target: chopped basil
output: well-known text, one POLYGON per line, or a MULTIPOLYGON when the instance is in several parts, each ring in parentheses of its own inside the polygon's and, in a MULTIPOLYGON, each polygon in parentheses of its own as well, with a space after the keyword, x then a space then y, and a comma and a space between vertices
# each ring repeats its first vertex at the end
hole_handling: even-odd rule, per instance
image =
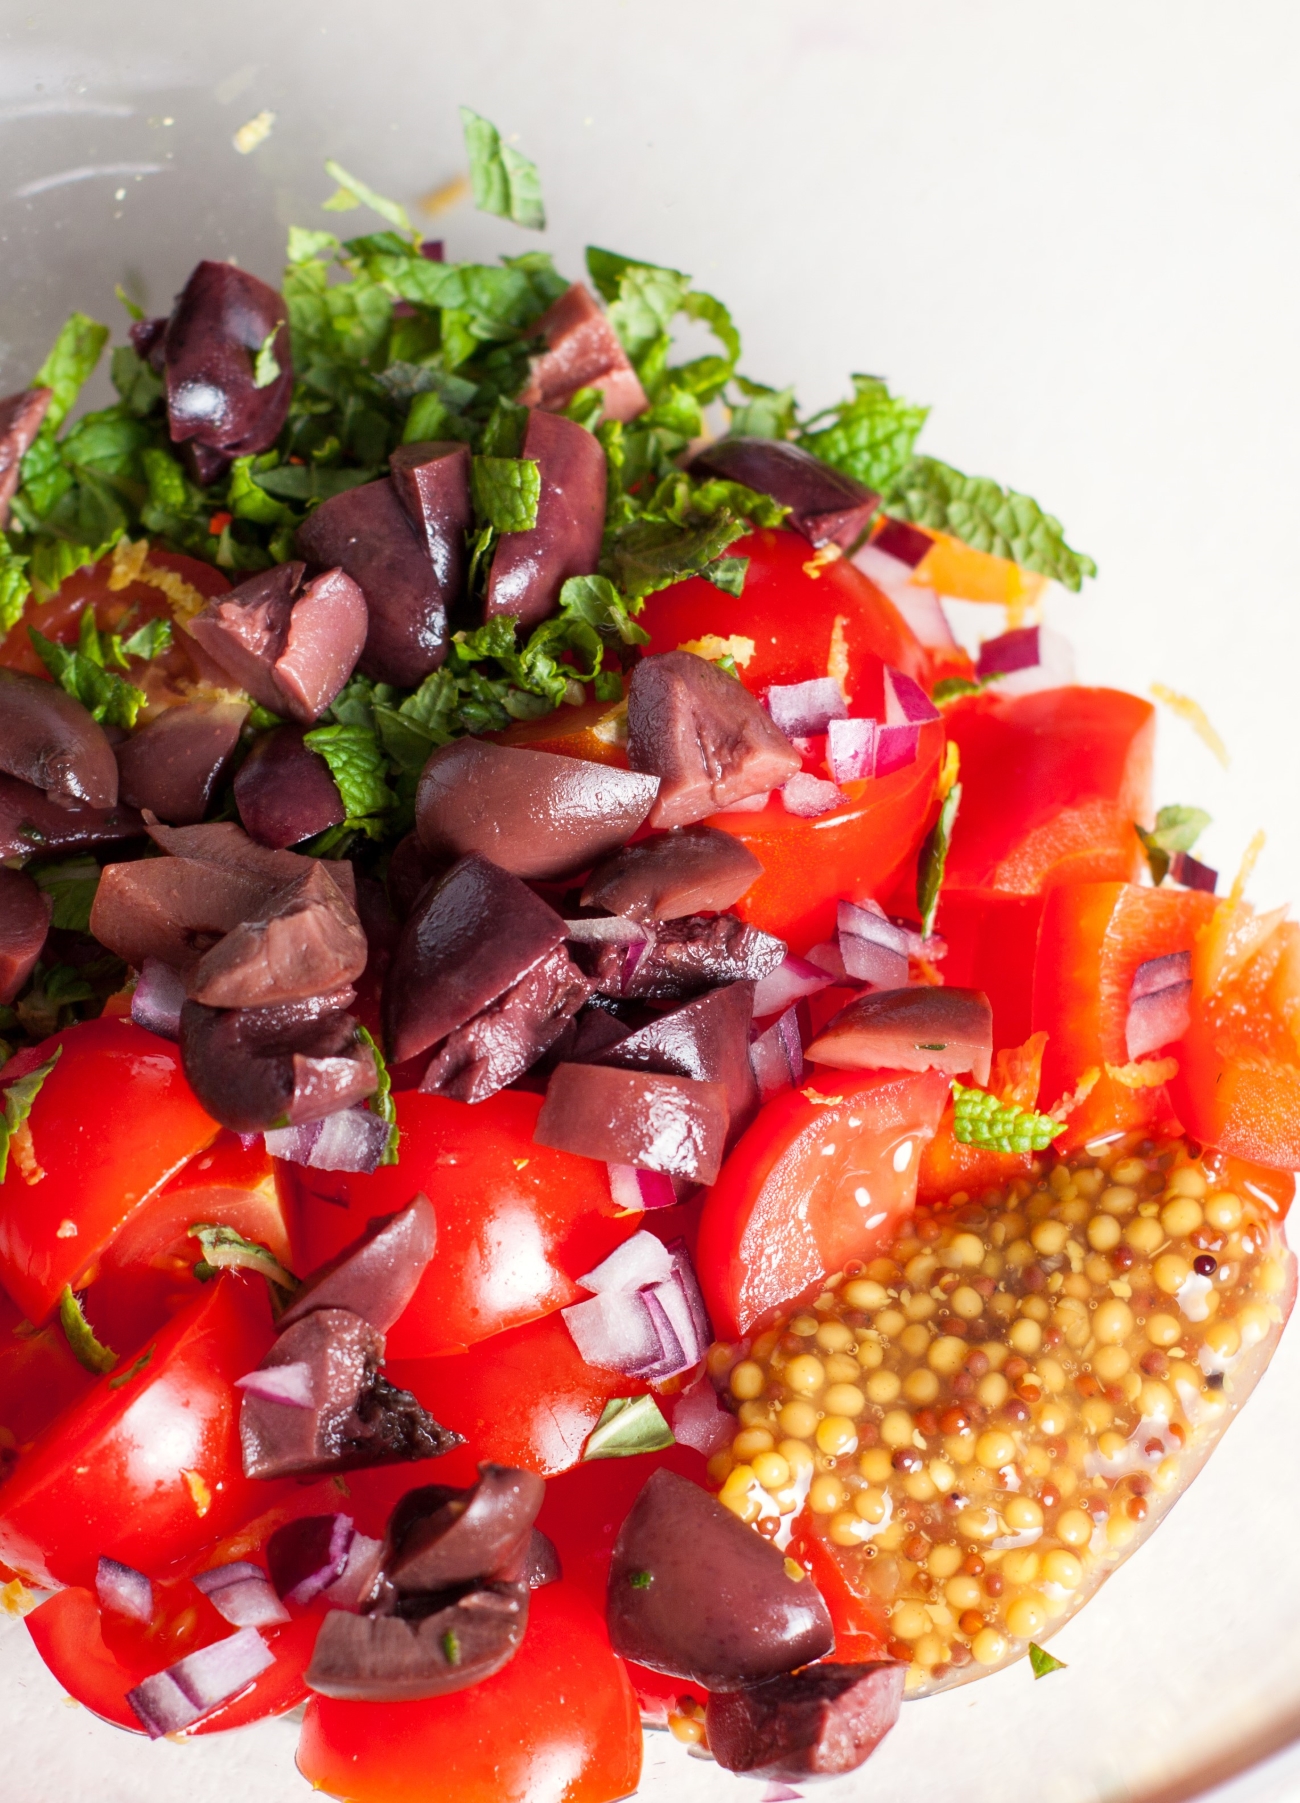
POLYGON ((918 859, 917 898, 922 934, 927 936, 933 931, 954 824, 961 803, 962 785, 954 781, 942 802, 937 820, 924 842, 918 859))
POLYGON ((1035 1681, 1057 1670, 1067 1669, 1066 1663, 1052 1655, 1036 1644, 1031 1642, 1028 1648, 1028 1655, 1035 1681))
POLYGON ((28 632, 34 648, 51 676, 101 724, 132 729, 145 699, 144 693, 113 672, 106 670, 98 657, 86 653, 92 642, 97 650, 99 643, 92 610, 87 608, 83 614, 82 648, 75 650, 53 642, 29 625, 28 632), (88 618, 93 641, 84 628, 88 618))
POLYGON ((102 1375, 114 1369, 118 1362, 118 1354, 99 1342, 85 1317, 80 1300, 69 1285, 65 1285, 60 1298, 59 1309, 60 1322, 71 1351, 84 1368, 98 1375, 102 1375))
POLYGON ((390 1076, 384 1055, 365 1026, 357 1026, 357 1038, 362 1044, 369 1047, 374 1058, 379 1085, 368 1101, 368 1108, 389 1125, 390 1131, 380 1163, 386 1165, 396 1165, 399 1160, 399 1132, 390 1076))
POLYGON ((280 328, 276 325, 269 332, 256 353, 253 377, 254 387, 258 389, 269 386, 276 381, 282 372, 274 351, 275 340, 280 328))
POLYGON ((953 1136, 960 1143, 1015 1154, 1044 1150, 1064 1131, 1064 1123, 1050 1116, 1027 1110, 1014 1103, 1000 1101, 986 1091, 965 1087, 954 1080, 952 1087, 954 1102, 953 1136))
POLYGON ((460 108, 474 204, 481 211, 509 219, 521 226, 532 229, 545 229, 545 215, 538 168, 511 145, 503 142, 497 130, 490 122, 467 107, 460 108))
POLYGON ((142 1353, 126 1371, 118 1373, 109 1380, 109 1389, 117 1389, 122 1387, 141 1372, 149 1363, 153 1356, 155 1348, 151 1346, 142 1353))
POLYGON ((58 1046, 49 1060, 25 1075, 15 1079, 3 1089, 3 1117, 0 1121, 0 1183, 5 1179, 10 1144, 13 1137, 27 1122, 37 1095, 59 1059, 63 1048, 58 1046))
POLYGON ((224 1268, 254 1270, 278 1288, 292 1294, 299 1286, 297 1278, 283 1267, 266 1246, 248 1239, 234 1229, 222 1224, 196 1223, 188 1231, 188 1236, 198 1239, 203 1251, 203 1257, 193 1269, 202 1282, 224 1268))
POLYGON ((1161 808, 1157 813, 1155 828, 1149 831, 1135 824, 1135 830, 1144 848, 1154 884, 1159 887, 1168 873, 1173 855, 1180 853, 1189 853, 1202 833, 1211 823, 1210 815, 1200 808, 1175 804, 1161 808))
POLYGON ((89 932, 90 916, 101 873, 100 867, 92 857, 82 856, 43 866, 33 866, 29 872, 41 890, 52 898, 51 926, 62 931, 89 932))
POLYGON ((583 1451, 582 1460, 629 1456, 663 1449, 676 1443, 675 1439, 653 1396, 644 1395, 634 1398, 615 1398, 607 1404, 583 1451))

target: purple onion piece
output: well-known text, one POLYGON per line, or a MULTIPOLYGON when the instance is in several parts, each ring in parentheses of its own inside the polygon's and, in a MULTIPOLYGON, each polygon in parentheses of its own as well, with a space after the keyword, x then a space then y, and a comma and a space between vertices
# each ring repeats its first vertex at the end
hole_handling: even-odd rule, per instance
POLYGON ((663 1357, 663 1347, 650 1313, 640 1291, 605 1292, 560 1311, 580 1356, 589 1365, 618 1371, 627 1376, 637 1377, 654 1368, 663 1357))
POLYGON ((261 1368, 235 1380, 235 1386, 262 1400, 308 1410, 315 1406, 311 1368, 306 1362, 295 1362, 272 1367, 261 1368))
POLYGON ((1191 981, 1191 951, 1187 950, 1168 954, 1144 961, 1136 968, 1130 988, 1130 1000, 1134 1001, 1167 988, 1191 981))
POLYGON ((672 1257, 661 1240, 643 1229, 625 1241, 599 1265, 585 1275, 576 1280, 580 1287, 596 1293, 636 1290, 666 1281, 673 1271, 672 1257))
POLYGON ((340 1513, 295 1519, 276 1529, 268 1542, 267 1555, 271 1585, 283 1600, 304 1607, 345 1575, 355 1536, 353 1518, 340 1513))
POLYGON ((885 707, 885 725, 919 725, 939 720, 940 714, 918 683, 911 677, 900 671, 887 666, 884 673, 885 707))
POLYGON ((656 1286, 655 1293, 669 1315, 688 1361, 687 1368, 702 1361, 714 1337, 712 1325, 691 1257, 684 1241, 680 1238, 669 1243, 668 1249, 673 1261, 672 1275, 667 1284, 656 1286))
POLYGON ((274 1655, 255 1629, 249 1628, 194 1652, 164 1671, 147 1678, 126 1694, 126 1700, 152 1740, 185 1728, 214 1708, 236 1696, 274 1663, 274 1655))
POLYGON ((174 1042, 179 1038, 181 1010, 186 998, 185 981, 179 973, 156 957, 146 957, 131 1002, 131 1018, 133 1023, 174 1042))
POLYGON ((810 947, 807 955, 808 963, 825 973, 832 982, 844 982, 849 980, 838 942, 821 942, 810 947))
POLYGON ((906 958, 908 951, 908 931, 891 921, 879 904, 871 900, 861 903, 841 899, 837 908, 837 928, 840 934, 847 934, 871 940, 906 958))
POLYGON ((802 1796, 801 1792, 787 1785, 776 1783, 767 1785, 760 1797, 759 1803, 796 1803, 802 1796))
POLYGON ((256 1628, 281 1624, 290 1620, 265 1571, 244 1560, 208 1570, 196 1576, 194 1582, 226 1621, 239 1628, 256 1628))
POLYGON ((996 675, 1006 675, 1035 666, 1040 663, 1040 629, 1037 624, 1006 632, 981 644, 976 668, 979 677, 984 678, 996 675))
POLYGON ((309 1168, 370 1174, 379 1166, 390 1135, 390 1125, 376 1114, 362 1107, 353 1107, 300 1126, 269 1130, 264 1137, 267 1151, 274 1157, 309 1168))
POLYGON ((151 1580, 144 1574, 105 1555, 98 1560, 95 1588, 101 1608, 114 1611, 137 1621, 147 1624, 153 1617, 153 1597, 151 1580))
POLYGON ((915 569, 932 550, 935 542, 931 535, 908 523, 885 515, 871 542, 871 547, 900 562, 910 569, 915 569))
POLYGON ((841 931, 839 938, 839 947, 846 974, 856 981, 869 984, 876 988, 896 989, 906 987, 908 980, 908 961, 905 955, 895 951, 876 940, 841 931))
POLYGON ((750 1057, 761 1099, 765 1103, 775 1095, 802 1082, 804 1066, 803 1046, 798 1022, 796 1005, 792 1005, 750 1045, 750 1057))
POLYGON ((1215 893, 1219 874, 1215 869, 1199 862, 1188 853, 1179 852, 1172 855, 1169 871, 1171 879, 1187 888, 1211 894, 1215 893))
POLYGON ((673 1316, 681 1314, 680 1301, 674 1285, 668 1283, 650 1288, 640 1293, 659 1343, 659 1356, 650 1367, 637 1374, 644 1381, 655 1383, 663 1382, 689 1368, 694 1361, 688 1358, 673 1316))
POLYGON ((337 1579, 321 1593, 332 1607, 355 1612, 360 1611, 371 1595, 379 1573, 384 1547, 383 1541, 356 1532, 352 1538, 343 1570, 337 1579))
POLYGON ((868 718, 832 718, 827 725, 827 761, 836 783, 869 778, 875 775, 877 742, 880 729, 879 721, 868 718))
POLYGON ((880 727, 877 734, 874 775, 879 779, 915 763, 919 755, 920 724, 889 724, 880 727))
POLYGON ((829 676, 794 684, 775 685, 768 689, 765 699, 773 721, 788 738, 826 733, 830 723, 847 717, 847 708, 841 688, 835 679, 829 676))
POLYGON ((1130 1004, 1126 1022, 1126 1045, 1129 1061, 1136 1061, 1182 1038, 1190 1026, 1192 985, 1190 980, 1171 984, 1137 997, 1130 1004))
POLYGON ((794 1002, 826 988, 834 978, 830 973, 807 959, 788 953, 781 964, 756 984, 754 1000, 754 1015, 756 1019, 783 1012, 794 1002))
POLYGON ((673 1206, 682 1199, 672 1178, 662 1173, 643 1170, 630 1166, 612 1164, 608 1165, 612 1198, 625 1211, 642 1211, 673 1206))
POLYGON ((735 1433, 736 1418, 720 1405, 717 1393, 707 1374, 703 1372, 679 1397, 672 1416, 671 1425, 675 1440, 709 1458, 729 1444, 735 1433))

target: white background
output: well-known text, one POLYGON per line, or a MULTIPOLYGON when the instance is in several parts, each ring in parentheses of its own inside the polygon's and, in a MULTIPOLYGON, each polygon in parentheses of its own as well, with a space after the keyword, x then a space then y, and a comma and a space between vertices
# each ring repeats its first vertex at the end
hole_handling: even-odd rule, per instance
MULTIPOLYGON (((326 154, 408 203, 461 169, 457 103, 483 111, 540 164, 551 222, 543 241, 575 275, 589 240, 688 270, 729 303, 746 342, 745 371, 825 405, 863 368, 934 408, 922 448, 1036 496, 1102 568, 1081 597, 1054 597, 1051 617, 1076 640, 1083 679, 1184 690, 1202 702, 1233 754, 1226 775, 1180 720, 1162 719, 1156 800, 1202 803, 1216 816, 1203 855, 1230 871, 1257 825, 1270 833, 1255 892, 1265 902, 1300 893, 1293 694, 1300 634, 1296 521, 1300 16, 1277 0, 1224 9, 1201 0, 701 0, 425 1, 169 0, 23 6, 4 0, 0 20, 0 392, 23 384, 72 304, 119 324, 115 282, 161 311, 198 256, 233 256, 274 281, 287 222, 322 223, 326 154), (271 137, 247 158, 230 147, 234 130, 265 108, 277 114, 271 137)), ((861 1792, 891 1798, 925 1760, 933 1797, 1086 1799, 1132 1792, 1293 1701, 1300 1565, 1291 1528, 1297 1471, 1291 1409, 1278 1371, 1220 1460, 1142 1561, 1071 1631, 1095 1666, 1027 1693, 1021 1673, 911 1712, 861 1792), (1216 1692, 1206 1630, 1221 1651, 1229 1696, 1216 1692)), ((73 1784, 98 1803, 157 1797, 295 1798, 284 1723, 229 1748, 138 1750, 62 1706, 35 1669, 5 1692, 4 1757, 23 1761, 14 1803, 44 1803, 73 1784)), ((438 224, 455 256, 522 249, 534 237, 461 208, 438 224)), ((671 1790, 705 1770, 672 1762, 671 1790)), ((25 1656, 20 1629, 3 1641, 12 1664, 25 1656)), ((1254 1796, 1295 1794, 1273 1777, 1254 1796)))

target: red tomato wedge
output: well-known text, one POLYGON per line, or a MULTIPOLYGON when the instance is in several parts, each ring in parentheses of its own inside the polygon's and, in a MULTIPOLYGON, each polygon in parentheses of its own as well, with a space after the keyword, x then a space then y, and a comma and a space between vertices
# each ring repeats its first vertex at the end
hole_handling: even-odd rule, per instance
POLYGON ((813 1068, 805 1085, 770 1102, 732 1151, 704 1206, 698 1237, 697 1270, 716 1333, 723 1340, 743 1337, 777 1308, 809 1293, 852 1260, 868 1259, 895 1237, 899 1221, 914 1205, 922 1144, 934 1134, 950 1089, 948 1078, 937 1072, 848 1074, 813 1068))
POLYGON ((63 1409, 87 1391, 95 1379, 75 1358, 58 1323, 35 1330, 8 1297, 0 1293, 0 1477, 17 1450, 33 1439, 63 1409))
POLYGON ((974 988, 987 994, 993 1011, 993 1049, 1021 1045, 1031 1032, 1034 968, 1043 903, 1042 895, 1010 895, 991 890, 953 890, 945 884, 941 893, 935 928, 949 946, 942 968, 945 985, 974 988))
POLYGON ((603 1617, 563 1581, 532 1594, 528 1629, 519 1653, 500 1673, 471 1688, 443 1698, 388 1704, 361 1704, 316 1697, 309 1702, 298 1751, 298 1768, 312 1787, 352 1803, 589 1803, 611 1803, 634 1792, 641 1772, 642 1738, 636 1702, 623 1666, 610 1650, 603 1617))
POLYGON ((0 1281, 30 1320, 39 1324, 52 1312, 65 1285, 82 1286, 92 1275, 105 1250, 141 1205, 217 1135, 217 1124, 201 1109, 182 1072, 178 1047, 120 1018, 75 1024, 9 1062, 8 1079, 36 1067, 61 1047, 59 1059, 36 1097, 29 1121, 35 1157, 45 1176, 29 1183, 12 1155, 0 1193, 0 1281))
POLYGON ((538 1145, 532 1138, 542 1098, 529 1092, 502 1091, 477 1105, 411 1091, 395 1096, 401 1139, 400 1162, 368 1176, 297 1170, 301 1199, 298 1239, 304 1270, 315 1269, 360 1235, 372 1217, 396 1213, 422 1191, 432 1200, 437 1218, 437 1251, 411 1302, 387 1338, 390 1359, 419 1359, 456 1352, 578 1300, 583 1294, 573 1280, 592 1269, 640 1225, 639 1217, 617 1218, 605 1164, 538 1145))
POLYGON ((887 1622, 874 1599, 865 1598, 855 1590, 835 1551, 815 1529, 806 1510, 798 1519, 789 1545, 789 1555, 805 1568, 827 1605, 835 1630, 835 1647, 827 1657, 830 1662, 870 1662, 891 1656, 887 1650, 890 1637, 887 1622))
POLYGON ((992 692, 958 702, 946 711, 947 735, 959 746, 963 794, 947 863, 946 882, 954 889, 987 888, 1029 895, 1063 882, 1131 879, 1137 874, 1142 852, 1132 825, 1150 820, 1154 714, 1151 704, 1127 693, 1103 688, 1070 687, 1003 699, 992 692))
POLYGON ((146 1571, 158 1571, 268 1508, 276 1498, 278 1487, 244 1478, 239 1444, 236 1378, 256 1368, 272 1341, 271 1323, 263 1282, 226 1275, 163 1329, 136 1367, 124 1361, 41 1435, 0 1490, 0 1560, 41 1588, 92 1584, 101 1554, 146 1571))

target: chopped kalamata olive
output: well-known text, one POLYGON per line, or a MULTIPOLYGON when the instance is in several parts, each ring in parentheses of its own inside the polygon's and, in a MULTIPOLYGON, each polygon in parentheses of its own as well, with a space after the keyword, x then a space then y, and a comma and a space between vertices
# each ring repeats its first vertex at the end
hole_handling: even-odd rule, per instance
POLYGON ((120 798, 135 808, 149 808, 160 820, 180 826, 202 821, 218 781, 237 744, 249 708, 243 703, 199 700, 170 708, 114 747, 119 773, 120 798))
POLYGON ((831 1620, 822 1597, 809 1578, 789 1576, 783 1554, 700 1487, 663 1468, 649 1478, 620 1530, 609 1572, 606 1614, 614 1652, 652 1669, 723 1692, 775 1677, 823 1657, 835 1645, 831 1620))
POLYGON ((277 894, 258 917, 244 920, 203 956, 191 974, 189 988, 192 999, 216 1008, 248 1008, 301 1000, 341 988, 359 978, 367 963, 368 947, 358 916, 335 882, 328 865, 318 862, 310 873, 277 894))
POLYGON ((707 1706, 706 1729, 710 1751, 723 1769, 788 1783, 853 1771, 867 1759, 897 1720, 907 1671, 907 1663, 888 1661, 859 1664, 839 1663, 815 1666, 736 1691, 711 1694, 707 1706))
POLYGON ((258 876, 212 866, 191 858, 173 857, 107 865, 103 869, 92 906, 89 929, 100 943, 138 969, 150 957, 179 970, 187 970, 242 921, 255 917, 279 887, 258 876))
POLYGON ((691 474, 736 481, 792 509, 785 523, 818 547, 831 542, 849 551, 865 533, 879 503, 879 496, 854 478, 834 468, 792 443, 775 439, 738 436, 716 439, 690 461, 691 474))
POLYGON ((283 1328, 319 1309, 346 1309, 367 1321, 377 1332, 386 1333, 404 1310, 436 1250, 436 1218, 428 1197, 419 1194, 404 1210, 386 1220, 374 1222, 367 1233, 306 1281, 280 1319, 283 1328))
POLYGON ((383 988, 384 1029, 390 1057, 397 1062, 415 1056, 473 1018, 564 942, 564 925, 560 917, 518 879, 480 856, 462 857, 443 878, 427 886, 405 924, 383 988))
POLYGON ((478 1482, 469 1489, 452 1490, 439 1486, 409 1492, 396 1507, 390 1519, 383 1562, 384 1579, 399 1596, 437 1592, 456 1585, 486 1579, 514 1581, 526 1575, 532 1527, 545 1495, 544 1480, 528 1471, 483 1462, 478 1482))
POLYGON ((695 653, 676 651, 643 658, 633 671, 628 694, 628 755, 631 768, 660 778, 659 794, 649 818, 651 826, 666 828, 689 825, 736 802, 779 788, 802 767, 801 757, 757 701, 738 681, 695 653))
POLYGON ((391 481, 386 478, 345 491, 322 502, 298 529, 295 540, 297 552, 316 568, 341 568, 361 588, 370 621, 359 668, 377 680, 410 689, 441 664, 446 656, 448 611, 458 594, 445 585, 429 554, 423 531, 412 524, 391 481))
POLYGON ((88 848, 141 836, 145 830, 145 822, 135 810, 120 803, 108 810, 60 803, 28 783, 0 773, 0 859, 21 858, 88 848))
POLYGON ((399 840, 389 858, 387 876, 387 892, 397 922, 404 921, 410 914, 427 882, 435 875, 445 874, 452 860, 426 852, 413 830, 399 840))
POLYGON ((263 1132, 273 1127, 318 1119, 365 1099, 378 1087, 373 1053, 358 1040, 353 1018, 325 997, 312 1002, 219 1011, 188 1000, 181 1012, 180 1043, 184 1073, 203 1107, 223 1126, 239 1133, 263 1132))
POLYGON ((80 703, 55 683, 15 670, 0 666, 0 770, 44 792, 50 800, 70 804, 79 803, 94 809, 112 809, 118 800, 118 768, 107 734, 80 703))
POLYGON ((542 1588, 561 1580, 563 1575, 562 1566, 558 1550, 548 1536, 535 1527, 530 1535, 525 1562, 525 1581, 530 1591, 542 1588))
POLYGON ((627 998, 660 1001, 688 998, 714 986, 748 980, 758 981, 779 966, 785 955, 785 943, 727 914, 710 917, 693 916, 658 924, 637 957, 635 947, 629 948, 620 966, 602 955, 596 973, 597 987, 605 991, 608 977, 613 982, 610 992, 627 998))
POLYGON ((518 1078, 559 1041, 569 1022, 590 996, 592 985, 560 946, 541 958, 514 984, 466 1023, 452 1031, 438 1048, 421 1081, 420 1089, 472 1103, 482 1101, 518 1078))
POLYGON ((561 1063, 552 1075, 533 1135, 537 1143, 611 1164, 637 1167, 710 1185, 717 1179, 725 1146, 729 1121, 726 1089, 721 1084, 639 1070, 561 1063))
POLYGON ((21 479, 21 461, 34 440, 53 397, 53 390, 47 387, 32 387, 0 400, 0 530, 7 524, 10 504, 21 479))
POLYGON ((235 457, 263 452, 273 444, 287 416, 293 379, 289 332, 283 298, 259 279, 229 263, 204 260, 192 272, 167 324, 162 341, 171 440, 189 445, 193 472, 202 484, 215 480, 235 457), (256 365, 259 352, 268 342, 279 370, 273 380, 258 387, 256 365))
POLYGON ((461 1443, 461 1437, 436 1423, 409 1393, 396 1388, 378 1373, 384 1350, 383 1336, 350 1310, 337 1308, 314 1311, 282 1331, 258 1371, 271 1373, 289 1366, 305 1366, 310 1404, 270 1400, 249 1386, 240 1405, 240 1431, 245 1475, 260 1478, 298 1476, 436 1457, 461 1443))
POLYGON ((389 465, 393 488, 417 533, 422 535, 437 580, 450 608, 465 586, 467 536, 474 525, 470 486, 471 452, 467 444, 451 441, 428 441, 398 446, 391 455, 389 465))
POLYGON ((976 1085, 988 1082, 992 1051, 992 1013, 988 999, 982 992, 954 987, 919 986, 881 991, 859 997, 828 1022, 805 1052, 810 1061, 848 1069, 942 1070, 952 1075, 973 1072, 976 1085))
POLYGON ((539 464, 541 487, 535 527, 500 535, 488 577, 486 616, 512 615, 524 626, 531 626, 554 611, 562 584, 570 577, 594 573, 599 559, 604 525, 607 474, 604 450, 598 440, 582 426, 559 415, 536 409, 530 411, 521 455, 539 464))
POLYGON ((303 1607, 340 1580, 346 1570, 353 1541, 357 1538, 351 1517, 338 1513, 291 1519, 274 1530, 267 1543, 266 1556, 270 1580, 278 1596, 303 1607))
POLYGON ((47 936, 52 908, 52 898, 41 891, 31 877, 20 871, 0 866, 0 1004, 8 1004, 18 995, 39 957, 47 936))
POLYGON ((763 865, 733 834, 697 825, 627 846, 592 872, 582 892, 581 904, 644 921, 664 920, 707 911, 724 911, 732 906, 762 873, 763 865))
MULTIPOLYGON (((286 884, 309 873, 315 860, 287 849, 276 849, 258 844, 235 822, 222 821, 175 829, 151 821, 147 828, 150 838, 169 855, 184 857, 261 879, 268 897, 286 884)), ((356 887, 354 868, 348 860, 333 861, 331 873, 349 900, 355 905, 356 887)))
POLYGON ((553 303, 531 329, 547 342, 548 350, 532 360, 530 381, 519 397, 521 405, 561 411, 581 388, 599 388, 604 400, 603 418, 627 422, 641 413, 648 405, 646 394, 612 325, 584 284, 576 282, 553 303))
POLYGON ((284 645, 294 601, 306 570, 303 562, 285 562, 256 573, 234 589, 212 599, 188 625, 190 636, 259 705, 278 715, 287 712, 286 699, 275 678, 275 664, 284 645))
POLYGON ((734 1141, 756 1112, 760 1100, 748 1050, 753 1009, 753 983, 741 982, 725 985, 656 1018, 634 1032, 590 1056, 593 1063, 672 1074, 721 1085, 726 1093, 729 1116, 728 1140, 734 1141))
POLYGON ((523 878, 548 880, 583 870, 626 840, 646 818, 656 798, 655 778, 583 759, 464 738, 436 750, 425 765, 417 792, 415 825, 427 853, 460 856, 474 851, 523 878))
POLYGON ((257 738, 236 775, 233 789, 242 824, 254 840, 279 850, 300 843, 345 820, 345 807, 326 760, 304 743, 304 728, 288 725, 274 728, 257 738))
POLYGON ((331 702, 352 673, 365 642, 369 617, 360 587, 340 568, 327 570, 303 585, 305 566, 292 561, 258 573, 230 592, 213 599, 189 625, 190 635, 254 700, 270 711, 311 725, 331 702))
POLYGON ((527 1628, 529 1588, 525 1583, 478 1587, 447 1599, 433 1599, 430 1612, 416 1615, 328 1613, 320 1629, 306 1677, 307 1685, 319 1694, 363 1702, 415 1700, 450 1694, 477 1684, 501 1669, 516 1653, 527 1628))

